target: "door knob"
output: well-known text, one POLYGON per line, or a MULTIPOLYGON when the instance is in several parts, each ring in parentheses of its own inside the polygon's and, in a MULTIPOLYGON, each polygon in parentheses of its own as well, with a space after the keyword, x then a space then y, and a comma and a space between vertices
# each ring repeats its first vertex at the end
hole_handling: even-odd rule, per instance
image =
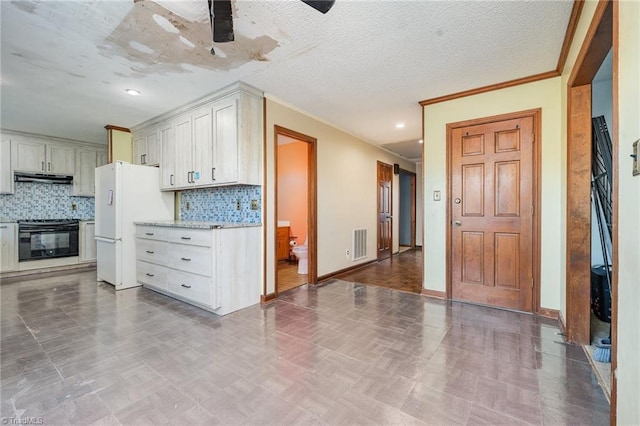
POLYGON ((460 198, 456 198, 454 201, 455 204, 459 204, 461 203, 461 199, 460 198))
POLYGON ((461 221, 457 220, 454 223, 455 226, 460 227, 462 225, 461 221))

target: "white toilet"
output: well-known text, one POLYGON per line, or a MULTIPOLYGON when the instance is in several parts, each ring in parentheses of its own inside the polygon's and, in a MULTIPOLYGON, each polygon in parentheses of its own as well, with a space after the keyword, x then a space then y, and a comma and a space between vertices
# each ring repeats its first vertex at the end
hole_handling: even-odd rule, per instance
POLYGON ((299 245, 294 247, 292 251, 298 259, 298 274, 308 274, 308 238, 303 245, 299 245))

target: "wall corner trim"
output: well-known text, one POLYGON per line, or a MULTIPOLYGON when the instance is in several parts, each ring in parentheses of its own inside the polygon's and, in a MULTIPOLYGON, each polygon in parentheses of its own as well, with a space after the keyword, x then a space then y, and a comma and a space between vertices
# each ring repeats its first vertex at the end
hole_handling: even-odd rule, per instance
POLYGON ((261 295, 261 304, 267 304, 273 302, 276 298, 276 294, 274 293, 270 293, 266 295, 261 295))

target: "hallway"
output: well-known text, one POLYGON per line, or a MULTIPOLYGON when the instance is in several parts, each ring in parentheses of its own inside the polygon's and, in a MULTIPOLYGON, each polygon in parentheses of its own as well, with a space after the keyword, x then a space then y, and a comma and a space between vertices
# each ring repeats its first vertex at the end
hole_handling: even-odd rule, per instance
POLYGON ((411 249, 392 256, 388 259, 365 266, 359 269, 335 276, 341 280, 378 286, 413 293, 420 294, 422 289, 423 265, 423 254, 422 250, 411 249))

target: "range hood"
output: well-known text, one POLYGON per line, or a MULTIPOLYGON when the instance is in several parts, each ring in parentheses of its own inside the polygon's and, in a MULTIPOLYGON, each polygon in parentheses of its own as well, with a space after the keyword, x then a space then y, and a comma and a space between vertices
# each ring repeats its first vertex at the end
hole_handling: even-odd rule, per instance
POLYGON ((73 176, 69 175, 56 175, 35 173, 31 173, 15 172, 14 177, 14 182, 35 182, 39 183, 62 184, 72 184, 73 180, 73 176))

